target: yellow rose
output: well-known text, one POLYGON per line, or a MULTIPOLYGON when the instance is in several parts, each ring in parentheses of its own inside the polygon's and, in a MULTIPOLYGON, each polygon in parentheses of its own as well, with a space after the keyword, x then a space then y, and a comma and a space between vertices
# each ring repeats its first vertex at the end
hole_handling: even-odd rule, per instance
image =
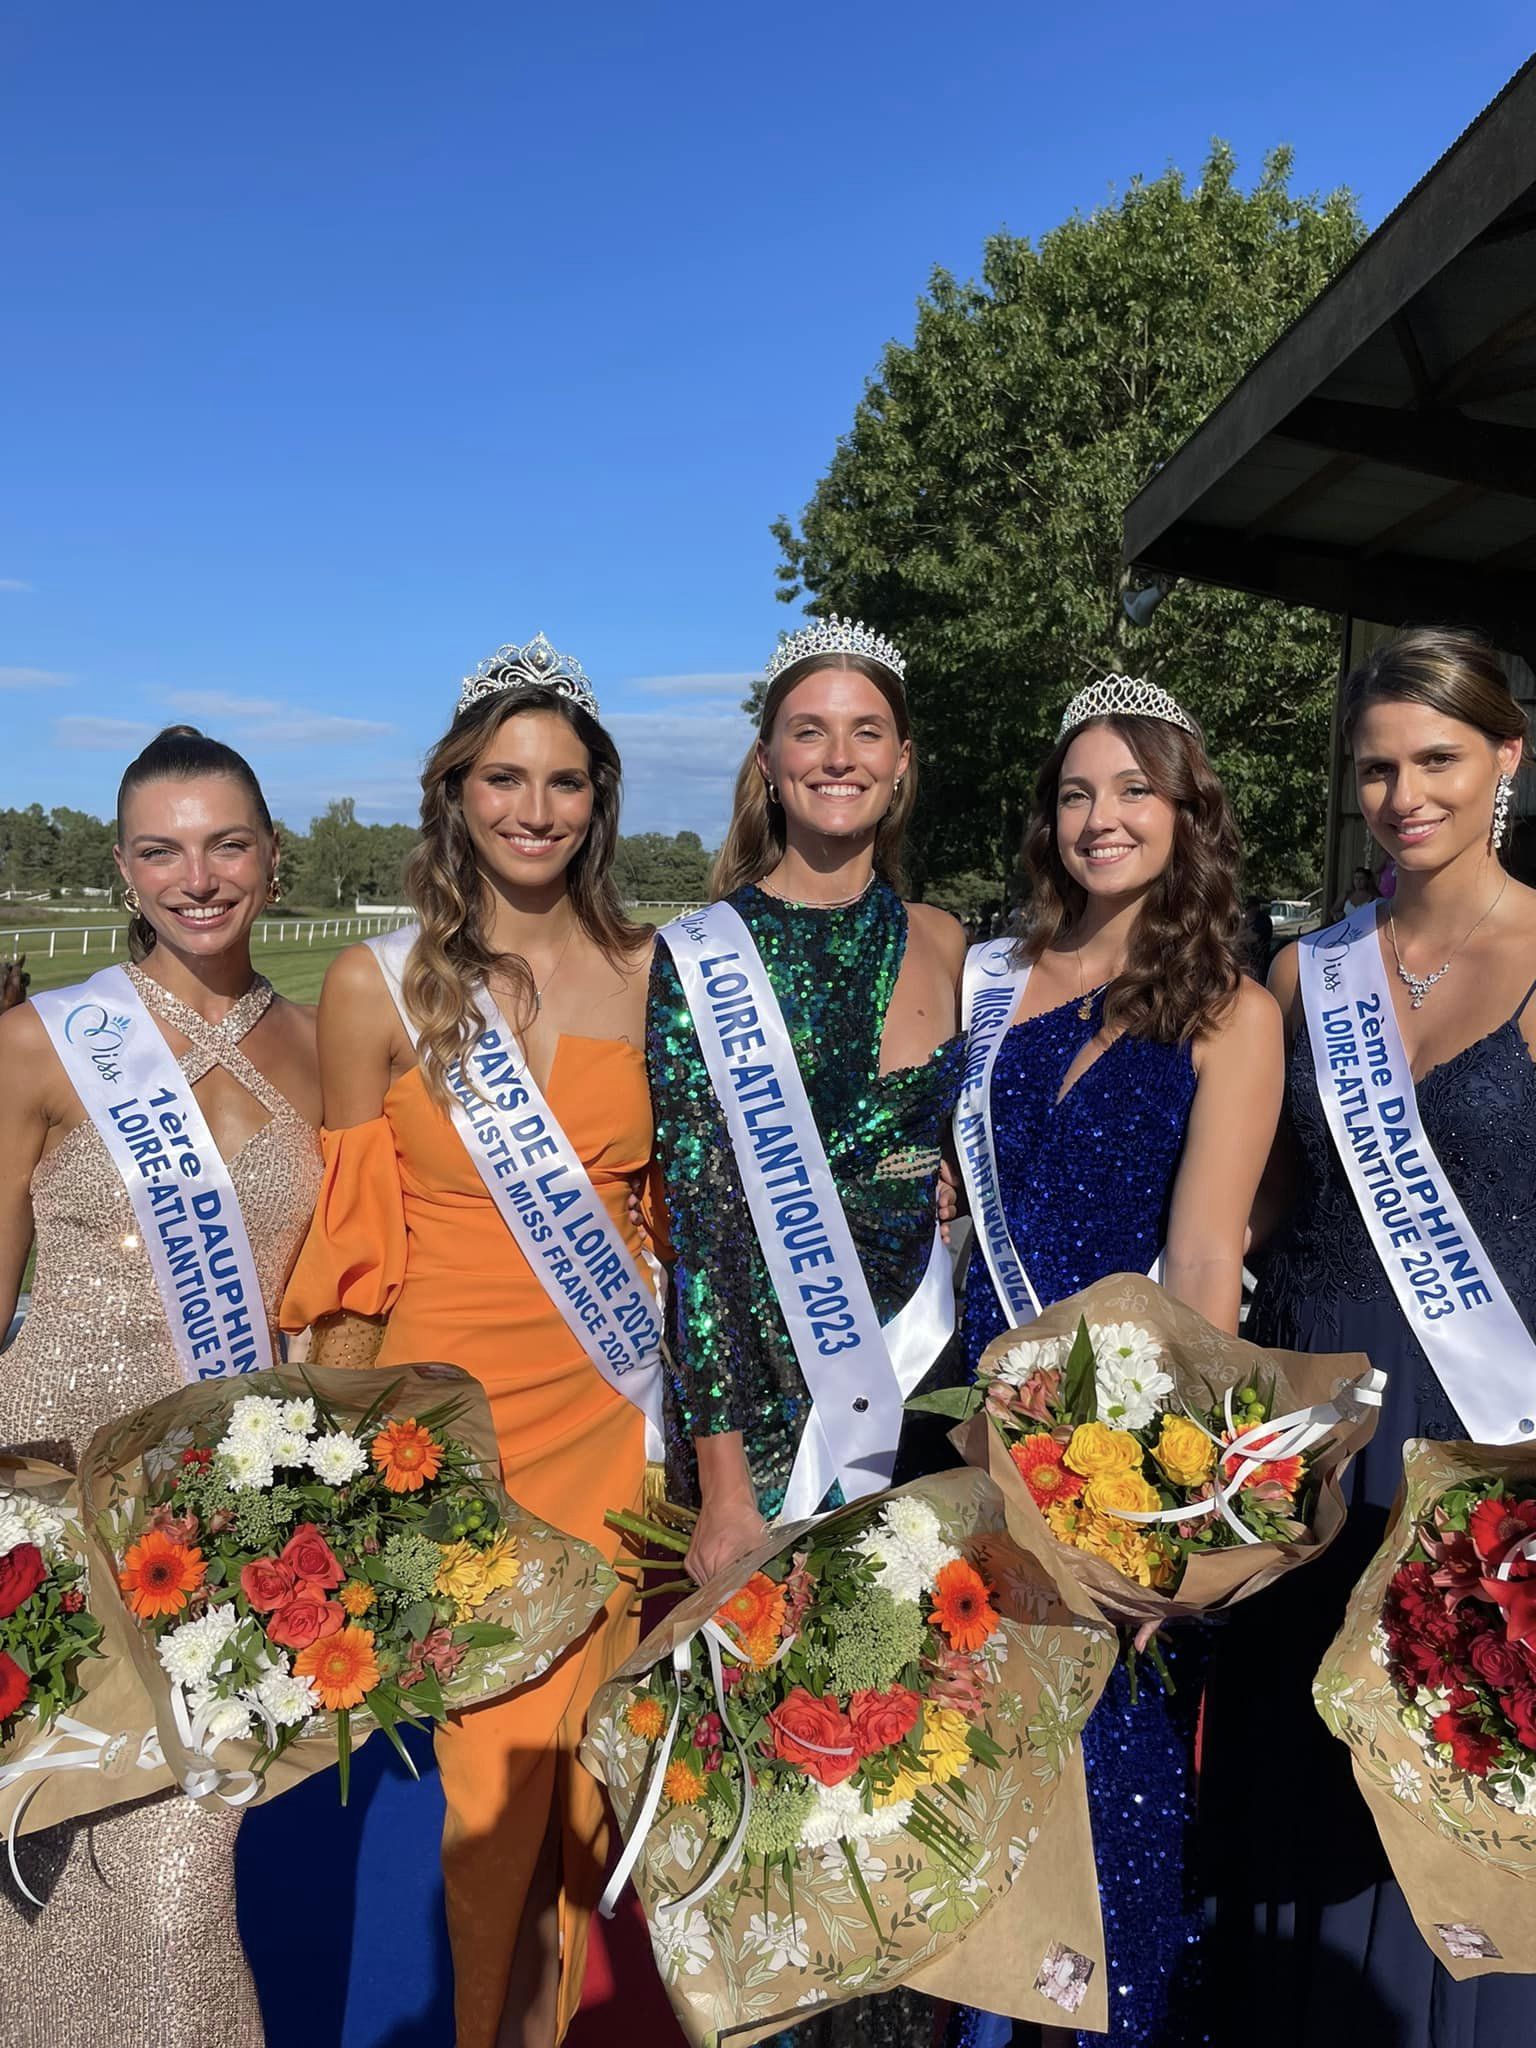
POLYGON ((958 1709, 926 1705, 924 1711, 924 1721, 920 1755, 931 1781, 943 1785, 960 1775, 971 1761, 967 1737, 968 1721, 958 1709))
POLYGON ((1141 1446, 1129 1432, 1114 1429, 1099 1420, 1075 1427, 1064 1455, 1064 1462, 1073 1472, 1090 1479, 1114 1472, 1136 1472, 1140 1470, 1143 1455, 1141 1446))
POLYGON ((1152 1448, 1152 1456, 1174 1486, 1193 1489, 1203 1485, 1213 1473, 1216 1455, 1215 1446, 1207 1434, 1186 1417, 1165 1413, 1162 1418, 1159 1440, 1152 1448))
POLYGON ((1091 1479, 1085 1489, 1083 1498, 1085 1507, 1093 1514, 1120 1514, 1156 1511, 1162 1504, 1159 1494, 1139 1472, 1120 1471, 1101 1474, 1091 1479))

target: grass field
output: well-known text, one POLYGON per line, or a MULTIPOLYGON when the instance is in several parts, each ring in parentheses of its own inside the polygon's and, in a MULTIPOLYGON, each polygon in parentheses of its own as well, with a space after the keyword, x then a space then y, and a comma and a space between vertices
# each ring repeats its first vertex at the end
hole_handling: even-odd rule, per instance
MULTIPOLYGON (((312 943, 304 943, 306 934, 290 928, 282 943, 254 944, 253 962, 290 1001, 316 1002, 327 966, 342 948, 358 942, 356 936, 317 936, 312 943)), ((87 956, 63 944, 53 960, 29 950, 27 966, 32 991, 39 991, 79 981, 110 962, 98 937, 87 956)), ((648 907, 641 915, 651 922, 662 923, 675 913, 674 908, 648 907)), ((9 933, 0 949, 0 954, 9 949, 9 933)), ((120 963, 124 956, 120 947, 115 957, 120 963)))

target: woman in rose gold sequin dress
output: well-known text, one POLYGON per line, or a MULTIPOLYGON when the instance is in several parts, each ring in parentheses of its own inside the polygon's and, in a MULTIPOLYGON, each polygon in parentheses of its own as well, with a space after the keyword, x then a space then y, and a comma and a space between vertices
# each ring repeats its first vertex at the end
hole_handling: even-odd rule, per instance
MULTIPOLYGON (((118 798, 118 858, 134 915, 132 980, 188 1079, 230 1173, 256 1261, 270 1327, 312 1210, 320 1179, 318 1074, 312 1011, 286 1002, 252 969, 248 936, 255 918, 276 895, 277 843, 260 789, 242 757, 182 726, 159 736, 129 768, 118 798)), ((166 1793, 27 1838, 28 1883, 48 1903, 38 1912, 0 1876, 0 2042, 19 2048, 262 2048, 260 2010, 235 1921, 234 1852, 238 1816, 166 1793)), ((99 1424, 178 1388, 184 1379, 126 1190, 35 1013, 25 1005, 0 1020, 0 1330, 10 1322, 34 1229, 38 1261, 29 1312, 17 1339, 0 1359, 0 1444, 72 1465, 99 1424)))

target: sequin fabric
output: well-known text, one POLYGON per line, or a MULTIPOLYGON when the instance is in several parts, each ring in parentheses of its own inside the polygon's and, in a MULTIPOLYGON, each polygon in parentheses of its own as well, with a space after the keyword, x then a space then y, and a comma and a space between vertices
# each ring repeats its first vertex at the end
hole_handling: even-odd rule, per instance
MULTIPOLYGON (((1064 1098, 1060 1092, 1073 1063, 1103 1023, 1101 994, 1082 1018, 1078 999, 1015 1026, 1006 1034, 993 1070, 991 1106, 1002 1196, 1011 1234, 1042 1301, 1048 1305, 1116 1271, 1146 1271, 1161 1247, 1196 1083, 1190 1049, 1122 1035, 1081 1072, 1064 1098)), ((1126 1670, 1118 1666, 1084 1732, 1084 1753, 1107 1954, 1109 2033, 1078 2033, 1083 2048, 1186 2048, 1214 2039, 1199 2020, 1201 1908, 1187 1873, 1194 1815, 1194 1724, 1206 1651, 1206 1631, 1182 1626, 1162 1638, 1177 1690, 1169 1696, 1148 1666, 1133 1702, 1126 1670)), ((962 1332, 970 1367, 1007 1324, 983 1260, 973 1256, 967 1275, 962 1332)), ((949 2048, 992 2048, 999 2036, 993 2016, 963 2011, 950 2031, 949 2048)))
MULTIPOLYGON (((785 1016, 796 1056, 877 1311, 884 1322, 894 1315, 919 1285, 930 1253, 940 1144, 959 1091, 964 1041, 948 1040, 925 1064, 880 1075, 880 1038, 905 951, 908 917, 896 890, 879 880, 856 904, 830 910, 792 905, 749 884, 729 899, 752 933, 785 1016)), ((760 1253, 728 1137, 671 955, 657 946, 651 981, 647 1052, 656 1121, 656 1155, 664 1181, 673 1247, 672 1344, 675 1363, 667 1400, 669 1482, 677 1499, 697 1499, 692 1437, 740 1429, 764 1513, 777 1513, 804 1422, 808 1396, 760 1253)))
MULTIPOLYGON (((167 1793, 85 1823, 61 1826, 26 1838, 22 1851, 29 1885, 46 1903, 41 1912, 21 1899, 5 1873, 0 1880, 0 2042, 18 2048, 261 2048, 263 2035, 256 1995, 236 1929, 233 1861, 238 1816, 167 1793)), ((128 1196, 92 1124, 74 1128, 39 1165, 31 1181, 37 1251, 35 1283, 23 1329, 0 1361, 0 1443, 72 1466, 100 1423, 177 1389, 184 1383, 128 1196)), ((260 1100, 270 1118, 228 1162, 272 1321, 321 1183, 319 1137, 238 1048, 273 998, 261 979, 215 1027, 135 968, 128 970, 148 1007, 191 1042, 180 1067, 192 1083, 220 1064, 260 1100)))

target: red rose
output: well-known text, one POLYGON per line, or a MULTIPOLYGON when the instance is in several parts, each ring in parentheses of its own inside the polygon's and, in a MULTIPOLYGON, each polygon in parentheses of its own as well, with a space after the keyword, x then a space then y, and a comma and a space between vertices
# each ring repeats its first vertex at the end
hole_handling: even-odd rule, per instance
POLYGON ((1474 1672, 1500 1694, 1528 1681, 1527 1669, 1519 1648, 1510 1644, 1498 1635, 1484 1635, 1478 1637, 1471 1647, 1470 1659, 1474 1672))
POLYGON ((281 1562, 292 1570, 297 1578, 325 1589, 340 1586, 346 1574, 315 1524, 307 1523, 298 1527, 281 1553, 281 1562))
POLYGON ((327 1601, 319 1587, 300 1583, 286 1604, 272 1614, 266 1624, 266 1632, 270 1640, 286 1648, 301 1649, 320 1639, 336 1634, 345 1625, 346 1615, 339 1603, 327 1601))
POLYGON ((285 1605, 294 1591, 297 1583, 296 1574, 290 1566, 269 1558, 261 1558, 245 1565, 240 1572, 240 1587, 252 1608, 259 1612, 269 1612, 285 1605))
POLYGON ((868 1757, 903 1740, 916 1724, 920 1713, 920 1697, 902 1686, 893 1686, 884 1692, 865 1690, 854 1693, 850 1701, 849 1715, 854 1741, 860 1757, 868 1757))
POLYGON ((1456 1712, 1448 1711, 1437 1716, 1431 1726, 1435 1740, 1451 1745, 1455 1767, 1469 1774, 1481 1777, 1487 1773, 1497 1755, 1499 1747, 1497 1739, 1486 1734, 1472 1722, 1456 1712))
POLYGON ((769 1717, 774 1737, 774 1754, 781 1760, 797 1766, 816 1781, 829 1787, 843 1782, 855 1771, 859 1758, 851 1724, 833 1697, 819 1698, 798 1686, 769 1717))
POLYGON ((1513 1725, 1517 1740, 1527 1749, 1536 1750, 1536 1690, 1526 1677, 1526 1682, 1511 1692, 1502 1702, 1513 1725))
POLYGON ((46 1577, 46 1570, 40 1549, 32 1543, 21 1543, 0 1558, 0 1618, 9 1617, 36 1591, 46 1577))
POLYGON ((14 1660, 6 1653, 0 1651, 0 1724, 24 1703, 28 1694, 28 1680, 14 1660))

